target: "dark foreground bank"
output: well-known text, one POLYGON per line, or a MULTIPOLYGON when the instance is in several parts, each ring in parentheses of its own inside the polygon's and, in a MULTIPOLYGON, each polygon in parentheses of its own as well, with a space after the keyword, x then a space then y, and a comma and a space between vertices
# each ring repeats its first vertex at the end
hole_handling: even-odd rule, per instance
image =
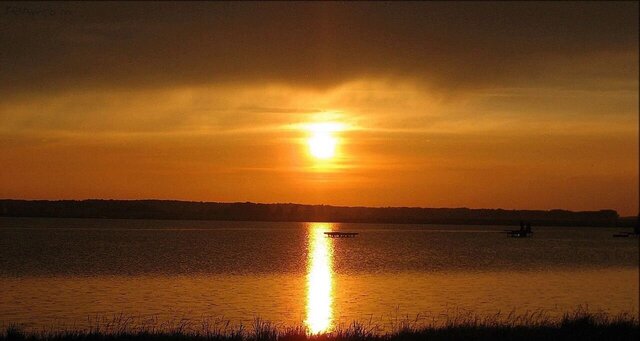
POLYGON ((561 320, 552 321, 537 313, 517 316, 508 316, 510 320, 501 320, 494 318, 481 318, 470 316, 454 318, 438 326, 432 325, 419 325, 414 321, 404 320, 395 322, 392 332, 380 333, 378 326, 372 324, 353 323, 328 333, 313 335, 304 327, 284 327, 257 319, 249 326, 230 327, 229 323, 215 324, 204 323, 198 326, 182 321, 168 329, 131 325, 125 318, 86 330, 76 331, 72 330, 32 332, 28 333, 15 326, 6 327, 1 335, 0 340, 67 340, 71 341, 112 340, 183 340, 194 341, 207 340, 236 341, 263 340, 267 341, 326 340, 365 340, 369 341, 398 340, 636 340, 640 339, 640 327, 636 316, 625 314, 613 317, 600 313, 595 314, 578 311, 564 316, 561 320))

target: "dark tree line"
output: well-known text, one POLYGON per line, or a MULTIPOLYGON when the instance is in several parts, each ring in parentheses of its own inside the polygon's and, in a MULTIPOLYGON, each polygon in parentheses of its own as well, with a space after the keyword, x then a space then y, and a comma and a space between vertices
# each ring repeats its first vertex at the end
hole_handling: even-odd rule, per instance
POLYGON ((161 219, 259 221, 316 221, 339 222, 384 223, 480 224, 517 225, 521 221, 527 221, 534 225, 581 226, 617 226, 619 216, 615 210, 608 210, 575 212, 564 210, 514 210, 492 209, 388 207, 383 208, 361 207, 345 207, 322 205, 278 204, 194 202, 161 200, 66 200, 54 201, 0 200, 0 216, 29 217, 94 218, 161 219))

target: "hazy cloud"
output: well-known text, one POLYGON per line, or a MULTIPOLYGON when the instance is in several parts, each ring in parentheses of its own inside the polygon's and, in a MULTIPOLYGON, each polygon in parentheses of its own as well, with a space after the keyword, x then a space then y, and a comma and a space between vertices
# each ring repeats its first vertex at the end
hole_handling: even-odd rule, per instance
POLYGON ((223 83, 248 83, 274 82, 313 87, 332 86, 358 78, 399 77, 447 88, 500 87, 544 81, 571 85, 578 78, 613 81, 633 79, 637 74, 638 2, 476 3, 333 3, 90 3, 75 3, 4 3, 0 10, 1 90, 4 94, 17 92, 85 88, 155 87, 223 83), (593 68, 613 58, 617 62, 604 68, 593 68))

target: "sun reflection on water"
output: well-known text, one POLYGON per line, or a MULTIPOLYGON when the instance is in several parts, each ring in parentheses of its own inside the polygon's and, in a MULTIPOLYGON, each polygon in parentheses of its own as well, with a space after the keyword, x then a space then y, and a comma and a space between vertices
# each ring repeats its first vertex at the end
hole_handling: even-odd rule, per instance
POLYGON ((309 226, 309 255, 307 269, 307 297, 306 318, 305 323, 311 333, 318 333, 326 331, 331 327, 333 311, 332 310, 333 291, 332 274, 332 255, 333 251, 329 240, 325 237, 324 232, 331 231, 331 224, 325 223, 311 223, 309 226))

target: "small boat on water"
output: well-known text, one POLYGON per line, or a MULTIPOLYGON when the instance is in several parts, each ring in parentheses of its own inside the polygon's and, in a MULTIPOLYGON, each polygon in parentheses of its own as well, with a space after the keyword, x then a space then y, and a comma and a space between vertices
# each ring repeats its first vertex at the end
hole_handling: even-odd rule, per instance
POLYGON ((614 237, 619 237, 617 238, 624 237, 629 237, 634 235, 631 233, 617 233, 612 236, 614 237))
POLYGON ((620 232, 613 235, 613 237, 621 238, 628 237, 640 237, 640 228, 636 227, 635 227, 633 232, 620 232))
POLYGON ((530 223, 524 224, 526 223, 522 222, 520 224, 520 229, 516 230, 504 230, 503 233, 505 233, 510 237, 519 238, 523 238, 528 237, 533 234, 530 223))
POLYGON ((351 232, 324 232, 324 233, 327 237, 334 238, 352 238, 357 236, 358 234, 359 233, 351 232))

